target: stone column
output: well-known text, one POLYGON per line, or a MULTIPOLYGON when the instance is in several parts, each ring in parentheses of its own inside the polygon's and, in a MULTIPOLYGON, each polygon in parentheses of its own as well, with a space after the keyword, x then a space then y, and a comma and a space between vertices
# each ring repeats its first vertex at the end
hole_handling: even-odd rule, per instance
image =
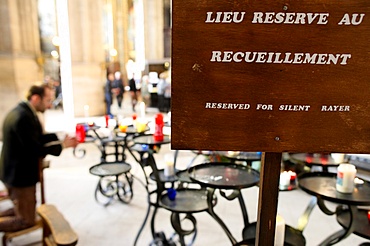
POLYGON ((164 21, 163 17, 164 11, 164 7, 163 0, 143 0, 144 4, 144 19, 145 41, 145 56, 149 63, 152 61, 162 60, 164 57, 164 37, 163 33, 164 29, 164 21))
MULTIPOLYGON (((0 31, 1 35, 0 40, 0 122, 1 125, 8 111, 16 105, 21 100, 25 98, 25 94, 31 85, 37 81, 42 81, 43 77, 42 65, 43 61, 41 57, 38 24, 38 19, 37 0, 20 1, 6 0, 0 0, 0 31)), ((0 131, 0 140, 3 134, 0 131)))
POLYGON ((114 41, 115 47, 118 52, 117 61, 120 65, 120 70, 125 83, 128 84, 127 79, 127 73, 125 65, 129 59, 128 35, 127 31, 128 29, 128 0, 114 0, 115 6, 112 10, 115 10, 114 15, 114 41))
MULTIPOLYGON (((89 116, 96 116, 105 114, 104 87, 106 78, 103 41, 103 34, 102 17, 103 5, 101 0, 81 0, 77 1, 68 1, 70 39, 72 80, 74 108, 75 117, 80 117, 85 115, 84 106, 89 104, 89 116)), ((63 84, 63 76, 62 81, 63 84)))

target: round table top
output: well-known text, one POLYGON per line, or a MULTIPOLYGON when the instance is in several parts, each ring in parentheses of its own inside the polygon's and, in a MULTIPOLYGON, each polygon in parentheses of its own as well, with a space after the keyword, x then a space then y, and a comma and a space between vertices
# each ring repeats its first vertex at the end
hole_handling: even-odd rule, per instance
POLYGON ((94 125, 88 125, 88 129, 86 130, 96 130, 102 128, 100 126, 94 125))
MULTIPOLYGON (((159 171, 158 169, 158 174, 161 182, 174 182, 178 180, 178 176, 175 175, 171 176, 166 176, 164 173, 164 169, 160 169, 159 171)), ((154 174, 153 171, 150 175, 150 178, 155 181, 156 181, 156 179, 154 174)), ((178 170, 175 170, 175 174, 176 172, 178 170)))
POLYGON ((239 189, 251 187, 259 183, 259 172, 247 166, 237 164, 217 162, 211 162, 194 166, 188 169, 190 179, 204 186, 215 188, 226 189, 239 189))
POLYGON ((336 173, 330 173, 314 172, 312 173, 307 173, 299 176, 298 181, 299 187, 303 190, 312 195, 321 197, 322 199, 337 203, 345 204, 350 205, 370 205, 370 183, 365 181, 364 180, 364 184, 356 185, 353 193, 341 193, 336 190, 336 173))
POLYGON ((290 154, 290 158, 294 161, 297 161, 305 163, 308 166, 312 165, 321 166, 337 166, 341 163, 335 161, 331 156, 330 154, 321 155, 321 154, 300 153, 293 153, 295 154, 290 154))
POLYGON ((132 126, 134 125, 129 125, 125 131, 123 132, 118 128, 117 130, 116 128, 116 133, 119 134, 124 134, 131 135, 139 133, 143 134, 144 133, 150 130, 149 126, 145 126, 147 127, 143 130, 145 131, 138 132, 136 127, 132 126))
POLYGON ((118 136, 114 136, 112 137, 105 137, 101 138, 101 142, 105 144, 109 143, 113 143, 120 142, 124 141, 124 137, 118 136))
POLYGON ((113 176, 122 174, 130 171, 131 169, 131 165, 127 163, 103 163, 92 166, 89 170, 91 174, 96 175, 102 177, 109 176, 113 176))
POLYGON ((139 144, 156 145, 167 144, 171 142, 170 136, 166 135, 164 135, 164 137, 162 141, 157 141, 155 140, 153 135, 151 134, 149 135, 145 135, 139 136, 133 139, 134 143, 139 144))
POLYGON ((166 208, 172 211, 180 213, 185 213, 192 212, 190 213, 200 212, 204 211, 208 209, 207 196, 207 190, 203 189, 182 189, 175 191, 177 192, 175 200, 170 200, 167 193, 162 196, 160 200, 161 205, 166 208))
POLYGON ((260 161, 261 159, 261 152, 242 152, 236 151, 238 152, 230 151, 220 151, 218 152, 217 152, 231 160, 236 161, 260 161))
POLYGON ((190 179, 189 175, 188 170, 180 170, 182 171, 178 171, 176 172, 176 176, 177 176, 179 181, 187 183, 193 183, 194 181, 190 179))

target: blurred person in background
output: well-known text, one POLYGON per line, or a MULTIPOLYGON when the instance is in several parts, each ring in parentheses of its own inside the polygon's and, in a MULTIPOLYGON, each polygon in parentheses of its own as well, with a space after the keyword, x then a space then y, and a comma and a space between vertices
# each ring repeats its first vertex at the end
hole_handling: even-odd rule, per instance
POLYGON ((133 112, 136 112, 135 107, 137 103, 137 91, 136 82, 134 77, 134 73, 129 81, 130 94, 131 98, 132 108, 133 112))
POLYGON ((115 78, 113 73, 109 73, 108 72, 107 79, 104 90, 105 90, 105 95, 106 111, 106 115, 109 115, 110 118, 113 118, 113 116, 111 112, 111 107, 113 100, 113 86, 114 80, 115 78))
POLYGON ((53 107, 55 108, 62 107, 63 102, 62 91, 61 82, 57 80, 54 80, 53 87, 54 85, 55 95, 55 100, 53 102, 53 107))
POLYGON ((150 94, 148 86, 149 84, 149 77, 148 75, 144 75, 142 78, 141 83, 141 95, 142 101, 146 104, 144 105, 149 106, 150 102, 150 94))
POLYGON ((164 112, 168 112, 167 113, 171 111, 171 74, 169 71, 168 76, 165 80, 166 81, 164 89, 164 112))
POLYGON ((123 98, 124 88, 123 82, 121 77, 121 73, 120 71, 116 71, 114 74, 113 88, 114 94, 116 97, 118 106, 121 110, 122 102, 123 98))
POLYGON ((164 95, 167 85, 167 80, 166 82, 167 76, 167 72, 162 72, 159 76, 159 80, 157 86, 158 105, 158 108, 160 112, 165 112, 165 99, 164 95))

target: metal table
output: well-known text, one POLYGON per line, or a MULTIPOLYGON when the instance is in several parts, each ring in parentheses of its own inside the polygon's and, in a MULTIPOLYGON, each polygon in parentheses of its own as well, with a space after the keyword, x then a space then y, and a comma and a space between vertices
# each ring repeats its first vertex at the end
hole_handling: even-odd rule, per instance
POLYGON ((133 194, 132 185, 133 181, 133 177, 130 173, 131 165, 127 163, 123 163, 103 163, 92 166, 88 171, 92 174, 100 177, 99 181, 96 187, 95 193, 95 197, 96 201, 105 205, 110 204, 114 197, 117 197, 120 201, 124 203, 128 203, 132 200, 133 194), (124 176, 125 180, 120 179, 120 176, 124 176), (102 199, 104 197, 109 199, 102 199), (101 194, 103 197, 100 197, 101 194))
POLYGON ((323 212, 328 215, 336 215, 338 221, 343 227, 343 229, 336 232, 323 241, 320 245, 332 245, 339 242, 353 233, 366 238, 370 238, 370 227, 369 223, 363 223, 364 219, 363 211, 358 210, 357 206, 370 206, 370 183, 365 181, 364 184, 356 185, 353 193, 341 193, 336 190, 336 174, 330 173, 307 173, 299 176, 299 187, 306 192, 314 196, 317 200, 317 204, 321 210, 323 212), (330 211, 325 205, 325 200, 339 204, 335 211, 330 211))
POLYGON ((216 188, 220 191, 221 196, 229 200, 232 200, 238 198, 243 217, 245 227, 249 227, 249 220, 244 200, 240 190, 246 188, 253 187, 259 183, 259 173, 247 166, 230 163, 211 162, 198 165, 189 168, 189 178, 204 187, 207 187, 208 191, 207 195, 209 204, 209 213, 221 226, 229 238, 232 244, 237 244, 236 240, 226 225, 222 220, 215 212, 211 204, 216 188), (231 195, 226 195, 225 190, 232 190, 231 195))

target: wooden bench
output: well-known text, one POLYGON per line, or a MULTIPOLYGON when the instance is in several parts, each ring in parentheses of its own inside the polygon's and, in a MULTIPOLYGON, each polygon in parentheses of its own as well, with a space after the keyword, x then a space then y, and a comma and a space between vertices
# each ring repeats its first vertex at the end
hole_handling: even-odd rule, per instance
POLYGON ((41 204, 37 209, 37 214, 41 217, 43 225, 43 245, 52 246, 72 246, 76 245, 78 240, 78 236, 72 228, 69 223, 64 217, 57 209, 54 205, 46 204, 41 204))

